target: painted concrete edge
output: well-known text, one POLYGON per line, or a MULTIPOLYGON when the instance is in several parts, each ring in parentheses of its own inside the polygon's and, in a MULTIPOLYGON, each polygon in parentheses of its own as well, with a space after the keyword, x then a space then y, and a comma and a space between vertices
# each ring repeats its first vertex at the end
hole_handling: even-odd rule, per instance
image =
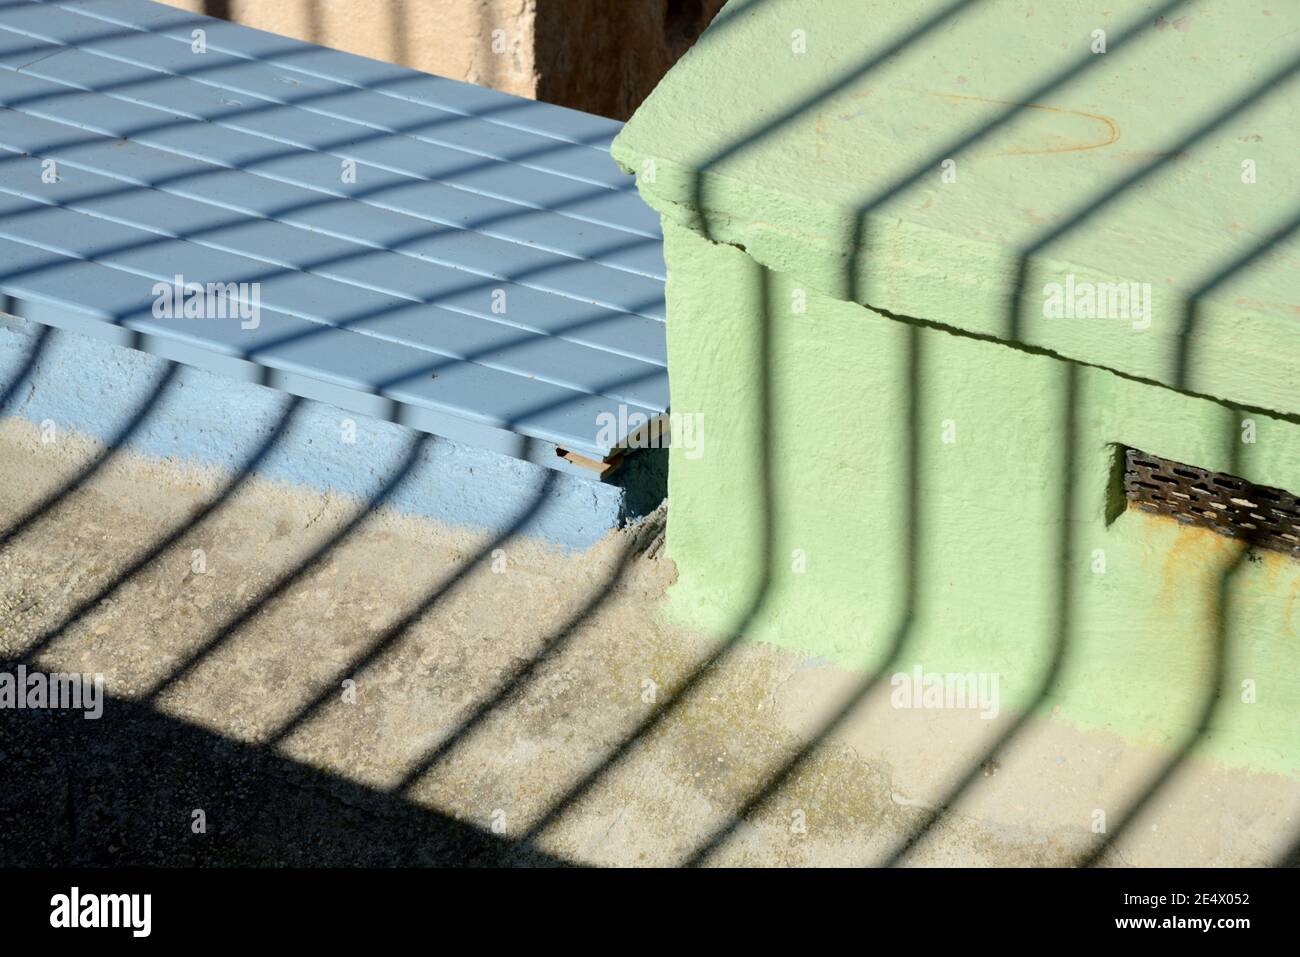
POLYGON ((297 398, 273 388, 174 363, 160 357, 22 319, 0 316, 0 417, 18 417, 39 424, 54 442, 60 430, 73 430, 108 447, 160 459, 216 468, 232 475, 252 474, 269 481, 335 494, 451 525, 537 539, 568 551, 585 551, 611 531, 653 510, 665 496, 668 450, 651 450, 630 457, 611 482, 599 482, 310 399, 297 398))
POLYGON ((712 240, 741 248, 763 266, 794 276, 818 292, 890 315, 909 317, 1016 346, 1025 346, 1195 395, 1292 417, 1300 416, 1300 356, 1277 347, 1294 337, 1294 325, 1282 316, 1233 301, 1189 297, 1175 289, 1151 288, 1150 312, 1160 320, 1145 328, 1113 320, 1068 321, 1043 317, 1043 285, 1073 274, 1082 283, 1132 283, 1141 279, 1102 273, 1087 265, 1044 256, 1030 256, 1023 274, 1016 249, 954 237, 943 231, 886 217, 864 216, 860 225, 849 212, 766 187, 700 171, 648 153, 635 139, 635 125, 629 124, 610 148, 620 168, 636 174, 641 197, 665 219, 712 240), (1008 316, 1017 303, 1015 323, 1008 316))
MULTIPOLYGON (((210 342, 199 344, 180 337, 156 334, 132 319, 100 316, 64 304, 0 294, 0 316, 23 319, 84 335, 108 344, 130 348, 238 380, 257 383, 303 398, 317 400, 341 409, 392 422, 540 464, 584 478, 594 478, 591 471, 561 458, 556 443, 430 406, 404 401, 330 377, 281 367, 264 356, 255 361, 235 352, 223 351, 210 342)), ((612 448, 570 444, 567 449, 601 461, 612 452, 612 448)))

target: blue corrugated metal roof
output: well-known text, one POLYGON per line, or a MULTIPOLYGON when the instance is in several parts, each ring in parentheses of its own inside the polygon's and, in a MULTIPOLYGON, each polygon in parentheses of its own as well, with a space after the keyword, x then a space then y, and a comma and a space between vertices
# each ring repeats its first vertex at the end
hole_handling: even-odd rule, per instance
POLYGON ((619 123, 276 36, 142 0, 0 0, 0 309, 429 430, 563 468, 555 446, 599 459, 612 451, 598 436, 601 413, 655 416, 668 409, 662 251, 658 221, 607 154, 619 123), (259 320, 158 317, 156 283, 258 283, 259 320), (205 31, 206 52, 195 52, 192 30, 205 31))

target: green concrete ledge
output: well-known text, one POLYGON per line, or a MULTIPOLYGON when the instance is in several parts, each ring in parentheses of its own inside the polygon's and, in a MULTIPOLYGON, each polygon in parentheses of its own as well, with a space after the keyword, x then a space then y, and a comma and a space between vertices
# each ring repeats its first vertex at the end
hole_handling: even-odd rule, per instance
POLYGON ((1300 178, 1300 14, 1272 2, 1139 3, 1108 11, 1077 3, 1039 5, 1026 0, 920 5, 878 0, 828 0, 815 10, 779 0, 732 0, 725 12, 726 30, 710 30, 660 85, 613 144, 614 158, 637 174, 642 194, 666 219, 746 250, 754 259, 832 297, 1034 348, 1184 391, 1290 416, 1300 415, 1300 210, 1293 201, 1300 178), (1150 320, 1052 318, 1043 314, 1048 283, 1149 283, 1150 320), (1097 30, 1105 31, 1106 53, 1093 53, 1097 30))

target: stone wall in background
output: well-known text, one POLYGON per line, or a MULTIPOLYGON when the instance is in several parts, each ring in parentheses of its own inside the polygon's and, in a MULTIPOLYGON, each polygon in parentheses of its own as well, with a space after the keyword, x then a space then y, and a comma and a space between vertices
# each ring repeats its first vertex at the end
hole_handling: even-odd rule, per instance
POLYGON ((724 4, 726 0, 537 0, 534 55, 538 78, 536 98, 619 119, 628 119, 672 66, 696 40, 724 4))
POLYGON ((625 120, 706 26, 726 0, 162 0, 172 6, 440 75, 625 120))

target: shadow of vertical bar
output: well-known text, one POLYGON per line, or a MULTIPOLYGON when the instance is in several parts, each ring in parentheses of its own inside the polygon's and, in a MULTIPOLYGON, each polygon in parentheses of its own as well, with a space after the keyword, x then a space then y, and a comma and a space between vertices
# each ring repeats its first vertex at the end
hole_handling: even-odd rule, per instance
POLYGON ((1071 634, 1073 585, 1071 575, 1071 564, 1074 546, 1075 458, 1078 441, 1078 366, 1071 362, 1062 362, 1059 418, 1061 423, 1061 489, 1059 511, 1060 530, 1054 560, 1057 567, 1053 637, 1049 652, 1049 663, 1029 703, 997 742, 969 763, 954 785, 932 810, 926 810, 921 820, 881 862, 885 867, 902 863, 907 853, 926 837, 937 823, 970 786, 982 777, 984 767, 1016 737, 1061 676, 1064 666, 1071 634))
POLYGON ((771 424, 773 420, 771 393, 771 304, 770 273, 755 261, 752 265, 757 277, 756 365, 759 370, 759 381, 755 390, 755 418, 763 425, 758 431, 757 465, 758 485, 756 500, 761 510, 760 529, 756 546, 758 575, 745 607, 725 633, 730 636, 697 666, 687 679, 629 733, 592 769, 562 795, 519 837, 520 845, 531 846, 549 826, 581 800, 602 777, 616 766, 631 752, 634 745, 655 728, 691 693, 743 638, 745 632, 761 611, 772 582, 773 547, 777 535, 778 517, 775 505, 772 475, 774 458, 771 424))
MULTIPOLYGON (((770 585, 774 518, 770 469, 765 467, 763 492, 766 546, 764 551, 762 583, 750 607, 725 644, 699 666, 690 679, 601 762, 553 804, 550 810, 531 826, 525 837, 531 841, 593 787, 600 777, 623 758, 635 743, 651 730, 729 653, 761 609, 770 585)), ((874 52, 832 83, 727 146, 699 165, 691 190, 702 234, 711 239, 704 178, 707 171, 728 157, 775 132, 925 36, 968 5, 971 0, 959 0, 936 11, 882 51, 874 52)), ((925 163, 864 203, 856 210, 852 250, 846 261, 844 289, 857 299, 859 276, 855 270, 858 252, 866 245, 867 213, 926 174, 941 158, 975 143, 1018 114, 1015 106, 938 153, 934 163, 925 163)), ((1038 99, 1068 82, 1097 62, 1095 57, 1085 57, 1065 69, 1031 92, 1028 99, 1038 99)), ((762 392, 764 408, 761 421, 770 424, 770 371, 767 366, 767 274, 763 274, 763 316, 764 356, 762 392)), ((1130 44, 1150 19, 1145 14, 1126 28, 1111 44, 1112 55, 1130 44)), ((891 645, 891 655, 877 674, 886 674, 904 645, 911 616, 907 614, 891 645)), ((820 741, 854 707, 851 703, 817 736, 820 741)), ((805 748, 780 774, 787 775, 803 761, 812 748, 805 748)), ((1154 13, 1167 12, 1178 5, 1178 0, 1171 0, 1154 13)), ((770 455, 770 429, 764 429, 765 455, 770 455)), ((706 842, 711 849, 726 835, 716 833, 706 842)), ((761 802, 773 790, 769 786, 757 800, 761 802)), ((906 585, 908 592, 915 592, 915 582, 906 585)), ((853 701, 868 694, 870 684, 853 701)), ((735 828, 735 820, 724 829, 728 833, 735 828)), ((693 855, 692 860, 706 856, 707 851, 693 855)), ((1058 655, 1052 670, 1060 665, 1058 655)))
POLYGON ((889 678, 889 669, 901 653, 911 632, 916 611, 921 520, 919 481, 920 381, 923 371, 923 349, 925 330, 909 323, 906 333, 904 371, 901 400, 906 413, 899 426, 905 430, 904 473, 898 477, 903 503, 903 517, 898 545, 902 571, 898 619, 871 676, 857 687, 832 716, 817 729, 792 757, 770 774, 761 789, 753 795, 719 828, 706 838, 684 862, 684 866, 699 866, 715 853, 746 819, 761 808, 799 769, 846 719, 889 678))
MULTIPOLYGON (((1078 206, 1077 212, 1021 252, 1008 305, 1007 337, 1014 342, 1022 329, 1021 312, 1025 304, 1031 257, 1065 234, 1080 227, 1092 214, 1122 197, 1165 165, 1169 156, 1178 155, 1294 77, 1300 69, 1300 58, 1293 58, 1169 148, 1158 158, 1078 206)), ((1008 747, 1062 674, 1069 643, 1069 608, 1065 605, 1058 610, 1058 622, 1052 660, 1045 677, 1031 703, 1007 731, 962 775, 933 812, 928 813, 903 842, 884 860, 887 865, 895 864, 931 831, 938 819, 979 779, 982 766, 1008 747)), ((1248 265, 1300 226, 1300 217, 1293 218, 1188 295, 1189 306, 1178 337, 1175 359, 1175 388, 1186 388, 1187 363, 1196 326, 1196 301, 1248 265)), ((1067 476, 1065 523, 1062 534, 1067 549, 1071 532, 1068 517, 1073 491, 1073 476, 1067 476)), ((1072 408, 1067 417, 1069 443, 1065 451, 1072 457, 1075 453, 1075 414, 1072 408)), ((1075 401, 1077 366, 1065 359, 1071 374, 1068 389, 1071 402, 1075 401)), ((1058 586, 1068 602, 1068 569, 1063 563, 1058 586)), ((1062 562, 1069 554, 1068 550, 1060 552, 1062 562)))
MULTIPOLYGON (((1224 569, 1214 593, 1214 636, 1212 640, 1212 681, 1201 707, 1193 730, 1177 748, 1172 756, 1141 790, 1139 795, 1120 815, 1118 821, 1081 859, 1080 866, 1096 866, 1130 828, 1133 822, 1176 774, 1208 733, 1218 709, 1225 683, 1232 621, 1232 584, 1249 554, 1248 543, 1233 558, 1224 569)), ((1203 299, 1234 276, 1244 271, 1300 228, 1299 212, 1285 221, 1262 239, 1211 275, 1189 295, 1176 344, 1173 373, 1174 387, 1183 389, 1190 388, 1190 364, 1193 353, 1193 342, 1199 326, 1203 299)), ((1230 473, 1240 474, 1239 411, 1224 407, 1225 427, 1230 473)))

